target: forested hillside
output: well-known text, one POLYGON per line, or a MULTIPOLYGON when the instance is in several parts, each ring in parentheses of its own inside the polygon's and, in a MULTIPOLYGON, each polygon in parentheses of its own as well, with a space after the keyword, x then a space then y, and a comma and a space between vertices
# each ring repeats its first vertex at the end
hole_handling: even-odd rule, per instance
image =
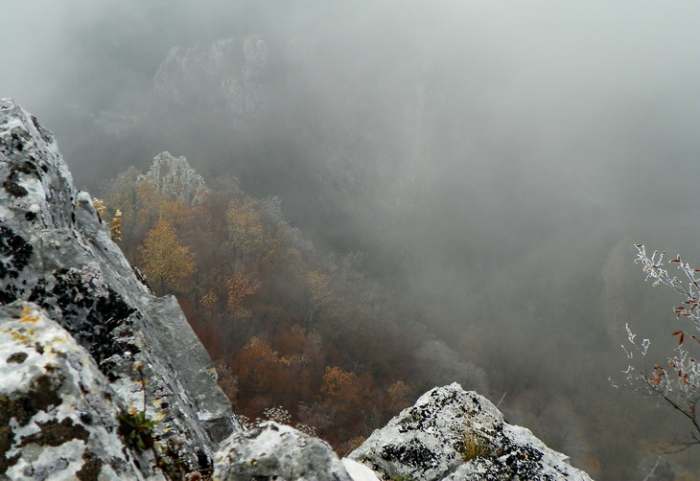
POLYGON ((449 377, 473 388, 486 389, 484 372, 464 361, 452 367, 454 355, 448 347, 429 334, 421 322, 422 310, 417 303, 400 304, 401 296, 365 276, 356 267, 356 255, 336 256, 320 252, 284 219, 278 199, 254 199, 239 188, 235 178, 221 179, 212 187, 206 187, 201 177, 190 168, 186 160, 163 153, 145 175, 132 168, 116 178, 99 205, 103 216, 112 226, 114 236, 131 261, 142 271, 150 287, 158 294, 175 293, 192 326, 217 363, 221 385, 233 403, 236 412, 252 419, 271 416, 298 424, 332 442, 343 453, 358 445, 370 431, 381 425, 423 391, 431 381, 425 370, 453 369, 449 377), (420 351, 423 359, 406 354, 420 351))

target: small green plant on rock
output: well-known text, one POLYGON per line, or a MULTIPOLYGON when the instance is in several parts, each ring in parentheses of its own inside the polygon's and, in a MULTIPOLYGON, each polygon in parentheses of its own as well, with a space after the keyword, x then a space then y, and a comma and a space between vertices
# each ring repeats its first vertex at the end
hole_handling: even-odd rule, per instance
POLYGON ((118 432, 127 446, 137 451, 142 452, 148 449, 153 449, 155 443, 154 436, 154 430, 157 423, 148 417, 146 411, 147 406, 146 385, 143 362, 139 361, 134 363, 133 369, 137 372, 143 392, 143 410, 138 410, 135 406, 127 411, 122 411, 118 416, 119 427, 118 432))
POLYGON ((156 425, 155 421, 148 418, 145 411, 132 411, 123 411, 118 415, 119 426, 118 431, 127 446, 140 452, 153 448, 154 444, 154 429, 156 425))

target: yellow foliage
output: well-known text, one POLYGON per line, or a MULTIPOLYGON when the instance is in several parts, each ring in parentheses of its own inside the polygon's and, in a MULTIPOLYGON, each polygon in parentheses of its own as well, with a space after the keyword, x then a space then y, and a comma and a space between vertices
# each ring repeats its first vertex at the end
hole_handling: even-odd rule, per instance
POLYGON ((170 223, 161 219, 148 233, 141 249, 141 253, 143 261, 143 269, 148 279, 157 282, 161 291, 167 286, 174 289, 182 288, 185 282, 192 274, 194 270, 194 260, 189 248, 180 243, 175 232, 170 223))
POLYGON ((323 379, 322 392, 326 398, 334 403, 344 404, 348 406, 358 404, 362 395, 362 386, 356 374, 352 372, 346 371, 339 367, 326 367, 323 379))
POLYGON ((206 308, 210 309, 214 307, 218 300, 218 297, 214 291, 210 289, 200 300, 200 304, 206 308))
POLYGON ((104 220, 107 213, 107 209, 106 205, 104 201, 98 198, 94 198, 93 201, 93 205, 96 211, 99 215, 102 220, 104 220))
POLYGON ((110 228, 111 236, 114 241, 122 241, 122 213, 120 209, 117 209, 111 221, 110 228))
POLYGON ((245 255, 249 255, 253 253, 260 252, 263 245, 264 235, 264 230, 261 216, 254 201, 245 200, 241 201, 232 202, 226 214, 229 234, 232 242, 235 248, 245 255))

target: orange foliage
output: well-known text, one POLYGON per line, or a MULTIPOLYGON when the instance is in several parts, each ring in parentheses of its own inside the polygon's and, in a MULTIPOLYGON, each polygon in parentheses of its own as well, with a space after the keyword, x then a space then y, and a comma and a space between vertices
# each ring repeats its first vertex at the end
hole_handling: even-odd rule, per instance
POLYGON ((360 402, 362 397, 362 388, 359 380, 356 374, 351 372, 346 371, 339 367, 327 367, 324 374, 323 379, 322 392, 326 400, 334 404, 347 408, 360 402))
POLYGON ((244 302, 248 297, 252 296, 257 292, 261 285, 259 281, 253 276, 238 272, 233 275, 229 280, 227 284, 227 293, 228 291, 227 304, 232 315, 241 318, 246 318, 250 316, 250 311, 244 308, 244 302))

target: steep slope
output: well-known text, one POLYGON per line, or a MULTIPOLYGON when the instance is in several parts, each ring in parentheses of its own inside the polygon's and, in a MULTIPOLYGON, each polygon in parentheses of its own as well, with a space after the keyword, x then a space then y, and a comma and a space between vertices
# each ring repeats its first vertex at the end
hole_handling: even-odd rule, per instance
POLYGON ((216 374, 207 354, 190 327, 173 296, 156 298, 141 281, 110 237, 88 193, 75 191, 70 173, 59 152, 52 134, 43 128, 36 119, 12 101, 3 99, 0 103, 0 258, 0 302, 5 305, 17 300, 34 302, 46 310, 47 315, 68 331, 90 354, 125 406, 141 404, 145 385, 148 415, 163 417, 156 427, 156 435, 160 442, 171 447, 169 456, 192 469, 208 470, 217 443, 237 426, 229 402, 216 384, 216 374))
POLYGON ((0 361, 0 480, 196 480, 204 478, 225 481, 273 480, 344 481, 410 480, 415 481, 590 481, 588 475, 568 465, 566 456, 548 448, 527 429, 506 423, 501 412, 486 399, 455 384, 431 390, 370 437, 348 459, 340 460, 327 443, 290 427, 267 421, 244 430, 234 417, 228 402, 216 383, 216 373, 173 296, 158 298, 150 292, 113 242, 88 193, 77 192, 53 137, 34 117, 10 100, 0 100, 0 361))

